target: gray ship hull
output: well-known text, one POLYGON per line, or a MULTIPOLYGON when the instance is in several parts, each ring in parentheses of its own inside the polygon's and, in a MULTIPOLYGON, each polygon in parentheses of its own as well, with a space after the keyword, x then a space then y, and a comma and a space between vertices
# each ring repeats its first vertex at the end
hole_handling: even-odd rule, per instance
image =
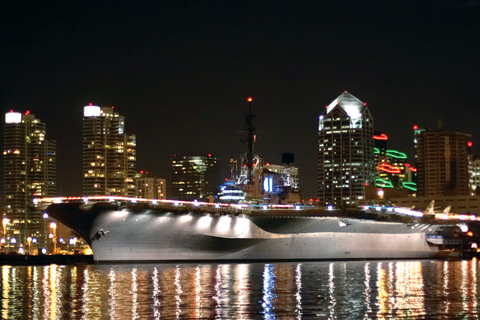
POLYGON ((90 244, 96 262, 124 262, 185 261, 256 260, 260 261, 273 260, 318 260, 432 258, 438 253, 437 247, 427 244, 426 234, 432 232, 433 226, 426 224, 412 224, 332 217, 267 216, 231 215, 186 212, 180 213, 149 209, 137 210, 106 208, 90 213, 82 212, 79 207, 68 210, 53 204, 48 210, 56 218, 82 235, 90 244))

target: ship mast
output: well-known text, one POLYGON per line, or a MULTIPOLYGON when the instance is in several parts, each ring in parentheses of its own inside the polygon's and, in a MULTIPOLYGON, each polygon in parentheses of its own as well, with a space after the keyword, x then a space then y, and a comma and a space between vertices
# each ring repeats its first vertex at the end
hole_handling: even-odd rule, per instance
POLYGON ((252 184, 253 182, 252 176, 253 164, 253 158, 255 134, 254 135, 255 129, 253 125, 253 117, 256 116, 252 114, 252 103, 253 99, 249 96, 247 99, 249 106, 249 113, 245 116, 245 120, 247 125, 248 135, 247 145, 248 147, 246 163, 248 172, 247 179, 247 184, 252 184))

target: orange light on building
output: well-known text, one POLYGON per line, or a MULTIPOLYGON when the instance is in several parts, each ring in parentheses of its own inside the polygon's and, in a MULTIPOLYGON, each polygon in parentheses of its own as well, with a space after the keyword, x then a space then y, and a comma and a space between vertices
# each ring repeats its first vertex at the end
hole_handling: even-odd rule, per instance
POLYGON ((468 231, 467 234, 468 236, 472 237, 473 236, 473 232, 472 231, 468 231))
POLYGON ((252 102, 253 101, 252 97, 248 97, 247 100, 248 102, 252 102))

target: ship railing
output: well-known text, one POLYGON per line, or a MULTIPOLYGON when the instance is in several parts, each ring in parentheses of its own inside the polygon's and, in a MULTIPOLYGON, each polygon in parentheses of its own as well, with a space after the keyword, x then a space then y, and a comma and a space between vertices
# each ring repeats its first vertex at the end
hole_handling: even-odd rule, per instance
POLYGON ((195 201, 190 201, 166 199, 153 199, 129 197, 117 196, 87 196, 83 197, 54 197, 38 198, 34 199, 34 205, 48 205, 54 203, 67 203, 76 202, 89 203, 108 202, 113 204, 117 204, 121 207, 138 206, 145 206, 155 208, 169 209, 175 211, 182 211, 186 210, 197 211, 203 211, 225 213, 250 213, 254 211, 269 210, 280 210, 284 209, 289 210, 293 210, 312 209, 311 205, 287 204, 266 204, 256 205, 241 203, 242 204, 230 203, 209 202, 195 201))

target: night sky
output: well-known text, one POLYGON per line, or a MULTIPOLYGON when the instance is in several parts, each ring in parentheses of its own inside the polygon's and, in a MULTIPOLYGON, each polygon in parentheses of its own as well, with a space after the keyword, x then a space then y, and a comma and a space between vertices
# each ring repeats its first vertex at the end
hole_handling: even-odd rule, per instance
POLYGON ((463 0, 379 1, 226 1, 0 1, 0 104, 2 112, 29 110, 47 124, 47 138, 57 140, 59 186, 62 195, 80 195, 82 188, 82 158, 81 143, 83 106, 89 103, 104 106, 115 106, 115 110, 126 117, 126 133, 137 135, 137 167, 170 179, 170 159, 173 154, 198 155, 214 154, 222 158, 226 178, 228 157, 246 150, 239 141, 245 128, 243 115, 247 112, 247 97, 252 96, 257 130, 256 151, 271 163, 281 163, 281 152, 293 152, 300 171, 300 185, 305 198, 316 197, 316 174, 318 117, 331 102, 345 90, 367 103, 375 121, 375 129, 389 135, 389 147, 413 154, 413 124, 436 126, 439 119, 445 119, 447 130, 471 133, 475 151, 480 149, 479 129, 480 99, 480 1, 463 0))

